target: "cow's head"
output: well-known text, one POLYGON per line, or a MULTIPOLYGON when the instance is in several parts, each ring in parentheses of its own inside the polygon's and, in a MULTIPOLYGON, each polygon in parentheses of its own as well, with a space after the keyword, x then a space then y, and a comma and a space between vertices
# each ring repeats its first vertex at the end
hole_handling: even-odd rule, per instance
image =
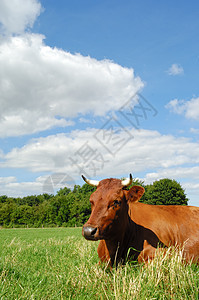
POLYGON ((89 184, 97 187, 96 191, 92 193, 90 198, 91 208, 91 215, 89 219, 83 227, 82 233, 85 238, 89 240, 109 239, 114 236, 119 234, 125 224, 129 219, 128 215, 129 203, 136 202, 139 200, 144 193, 144 188, 140 186, 133 186, 129 191, 124 188, 132 184, 132 177, 131 173, 129 179, 122 180, 110 178, 111 179, 105 179, 99 182, 97 181, 89 180, 82 176, 85 182, 89 184))

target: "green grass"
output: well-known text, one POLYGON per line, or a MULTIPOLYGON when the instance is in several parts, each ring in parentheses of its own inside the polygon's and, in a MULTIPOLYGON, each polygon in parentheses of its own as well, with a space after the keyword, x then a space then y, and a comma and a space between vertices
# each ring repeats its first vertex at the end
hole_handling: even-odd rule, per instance
POLYGON ((168 254, 164 257, 160 256, 146 266, 135 263, 122 266, 112 270, 107 269, 105 265, 98 265, 97 247, 98 243, 86 241, 81 235, 81 228, 50 228, 46 229, 0 229, 0 299, 93 299, 179 299, 199 299, 199 267, 195 265, 182 265, 179 253, 168 254))

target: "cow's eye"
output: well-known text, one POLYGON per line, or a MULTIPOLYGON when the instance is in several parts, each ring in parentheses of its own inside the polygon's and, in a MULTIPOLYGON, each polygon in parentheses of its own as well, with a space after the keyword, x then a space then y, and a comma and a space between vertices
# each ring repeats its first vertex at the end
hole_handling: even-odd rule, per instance
POLYGON ((117 200, 114 201, 114 205, 115 207, 122 204, 121 203, 121 202, 117 200))
POLYGON ((117 200, 112 201, 114 202, 109 203, 108 208, 109 210, 109 208, 113 208, 113 209, 121 205, 121 201, 117 200))

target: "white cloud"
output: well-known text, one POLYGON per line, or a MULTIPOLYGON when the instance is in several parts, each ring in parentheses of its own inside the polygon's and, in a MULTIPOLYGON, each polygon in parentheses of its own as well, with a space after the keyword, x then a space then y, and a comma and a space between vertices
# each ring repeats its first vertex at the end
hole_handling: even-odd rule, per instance
MULTIPOLYGON (((98 129, 87 129, 86 131, 80 130, 74 131, 69 134, 60 134, 43 138, 34 139, 28 144, 21 148, 16 148, 12 150, 4 156, 4 162, 0 164, 1 167, 27 168, 32 171, 37 172, 64 172, 69 173, 73 172, 73 176, 78 173, 78 169, 76 165, 72 166, 71 157, 75 160, 79 160, 81 165, 85 167, 87 172, 92 166, 91 156, 88 156, 87 161, 83 159, 83 146, 88 142, 89 147, 101 154, 106 162, 103 166, 97 173, 104 174, 115 175, 131 171, 135 173, 157 168, 165 168, 178 167, 187 164, 195 164, 199 163, 198 150, 199 144, 190 141, 184 138, 178 138, 168 135, 162 135, 155 131, 143 130, 137 130, 131 129, 130 132, 133 138, 128 140, 124 147, 113 156, 94 137, 98 129), (82 157, 77 155, 78 150, 82 157), (90 166, 87 165, 89 161, 90 166)), ((111 139, 113 140, 119 137, 118 141, 122 141, 124 137, 123 132, 112 135, 111 139)), ((108 136, 108 131, 103 134, 108 136)), ((91 168, 89 173, 93 174, 91 170, 91 168)), ((111 151, 115 149, 110 148, 111 151)))
POLYGON ((190 128, 190 132, 195 134, 199 134, 199 129, 197 128, 190 128))
POLYGON ((175 99, 170 101, 166 106, 166 108, 170 110, 172 112, 178 114, 185 115, 186 118, 189 119, 199 120, 199 97, 197 98, 192 98, 192 99, 188 101, 175 99))
POLYGON ((3 183, 4 186, 4 184, 8 184, 12 182, 16 182, 16 178, 14 176, 10 176, 8 177, 0 177, 0 187, 3 183))
POLYGON ((186 117, 190 119, 192 119, 199 120, 199 97, 197 98, 193 98, 189 101, 187 102, 186 111, 186 117))
POLYGON ((32 113, 27 111, 27 112, 22 113, 21 116, 6 116, 2 118, 0 130, 0 137, 5 137, 23 135, 36 133, 42 130, 46 130, 51 128, 54 127, 63 127, 70 126, 74 124, 75 123, 71 121, 67 121, 64 119, 57 119, 53 117, 47 116, 39 117, 39 114, 36 112, 32 112, 32 113))
POLYGON ((73 55, 66 51, 46 46, 44 42, 44 36, 36 34, 25 33, 25 30, 32 27, 42 8, 39 0, 15 0, 11 1, 3 0, 0 3, 0 23, 3 25, 4 33, 11 35, 0 39, 0 103, 1 107, 0 114, 0 137, 5 137, 16 136, 35 133, 56 127, 65 127, 73 124, 71 120, 72 118, 90 113, 101 116, 105 115, 110 110, 115 111, 126 101, 143 87, 143 83, 139 77, 135 77, 133 69, 125 68, 111 61, 106 60, 98 61, 95 59, 77 54, 73 55), (12 36, 12 34, 18 34, 18 36, 12 36))
POLYGON ((14 0, 10 1, 6 0, 1 0, 0 3, 0 22, 2 25, 3 29, 6 34, 17 34, 22 33, 24 32, 26 28, 31 28, 33 25, 37 17, 40 15, 41 11, 41 4, 36 0, 14 0))
POLYGON ((145 180, 146 183, 150 183, 152 181, 162 178, 170 178, 174 179, 181 178, 181 179, 186 178, 194 178, 194 179, 199 181, 199 166, 182 167, 178 167, 172 168, 172 165, 171 168, 166 169, 162 169, 156 172, 151 172, 147 173, 145 180))
POLYGON ((31 182, 17 182, 17 178, 13 177, 0 177, 0 183, 1 195, 4 195, 12 197, 22 197, 28 195, 42 194, 42 188, 45 177, 41 179, 40 177, 36 178, 36 180, 31 182))
MULTIPOLYGON (((169 178, 178 180, 186 190, 187 195, 198 192, 199 172, 199 159, 198 155, 199 143, 193 142, 186 138, 179 138, 169 135, 161 135, 158 131, 128 129, 134 138, 128 140, 124 147, 113 156, 94 138, 97 129, 88 129, 86 130, 77 130, 67 134, 60 134, 32 140, 24 147, 12 149, 10 152, 3 156, 3 162, 0 163, 0 168, 15 168, 28 169, 33 172, 47 172, 47 174, 60 173, 69 175, 77 182, 81 182, 80 177, 82 173, 87 176, 100 179, 110 177, 118 177, 127 176, 130 172, 137 177, 139 173, 145 173, 145 178, 143 178, 146 184, 162 178, 169 178), (86 155, 85 146, 87 142, 88 148, 88 152, 86 155)), ((7 194, 15 195, 42 193, 46 177, 40 177, 32 182, 17 182, 15 178, 10 178, 7 184, 2 184, 1 195, 7 188, 7 194)), ((124 137, 122 132, 116 133, 111 138, 117 141, 116 136, 119 136, 120 140, 124 137)), ((109 133, 104 131, 104 136, 109 133)))
POLYGON ((0 136, 14 136, 36 132, 44 130, 54 126, 67 126, 65 119, 70 119, 80 114, 92 113, 95 115, 104 115, 111 110, 116 110, 143 87, 143 83, 139 77, 135 77, 133 69, 129 69, 107 60, 98 61, 95 59, 77 54, 74 55, 64 51, 46 46, 43 41, 44 37, 40 35, 33 35, 28 34, 11 38, 5 41, 0 44, 0 101, 1 105, 0 120, 0 136))
POLYGON ((183 100, 174 99, 170 101, 165 107, 171 111, 172 112, 178 114, 183 114, 185 112, 186 108, 185 101, 183 100))
POLYGON ((76 183, 75 182, 72 177, 71 177, 64 173, 56 173, 48 175, 40 176, 31 181, 18 182, 16 177, 0 177, 0 187, 1 193, 0 195, 5 195, 11 197, 23 197, 29 195, 36 195, 46 193, 51 194, 55 194, 60 188, 64 188, 66 186, 69 188, 73 188, 76 183))
MULTIPOLYGON (((16 136, 35 133, 54 127, 64 127, 73 124, 71 119, 78 116, 83 123, 86 114, 91 113, 95 116, 106 116, 107 112, 116 111, 144 86, 142 80, 134 75, 134 69, 125 68, 109 60, 99 61, 93 58, 67 52, 60 49, 48 47, 45 43, 42 35, 27 33, 27 30, 31 28, 42 10, 40 2, 36 0, 0 0, 0 19, 2 36, 0 42, 0 137, 16 136)), ((115 155, 111 155, 94 137, 98 129, 77 130, 67 134, 59 134, 32 140, 22 147, 15 147, 5 155, 0 149, 0 168, 15 168, 37 172, 69 174, 78 182, 80 174, 85 170, 92 178, 95 172, 101 178, 108 177, 127 176, 131 171, 135 175, 140 172, 146 172, 146 180, 158 179, 162 176, 189 179, 186 183, 189 190, 198 188, 198 143, 191 142, 187 139, 176 138, 172 136, 163 136, 156 131, 127 129, 132 137, 115 155), (88 145, 91 150, 90 156, 85 156, 83 145, 88 145), (197 165, 194 167, 187 167, 193 164, 197 165)), ((33 180, 20 182, 13 176, 8 177, 0 177, 0 184, 1 194, 19 196, 41 193, 46 179, 43 175, 33 180)), ((199 115, 199 98, 194 98, 189 101, 172 100, 167 107, 175 113, 183 114, 188 118, 197 119, 199 115)), ((168 71, 169 75, 178 75, 184 73, 183 67, 174 63, 168 71)), ((113 137, 104 130, 103 135, 115 139, 116 143, 124 138, 124 132, 114 133, 113 137)), ((110 146, 114 148, 114 143, 110 146)))
POLYGON ((81 117, 80 119, 79 117, 79 122, 82 123, 93 123, 94 121, 90 119, 88 119, 81 117))
POLYGON ((199 194, 199 183, 194 183, 190 182, 189 183, 185 183, 182 185, 186 188, 185 189, 193 190, 191 191, 196 190, 197 190, 197 194, 199 194))
POLYGON ((172 76, 180 75, 184 73, 184 71, 182 67, 183 66, 181 66, 178 64, 172 64, 170 68, 169 68, 167 72, 168 72, 169 75, 174 75, 172 76))

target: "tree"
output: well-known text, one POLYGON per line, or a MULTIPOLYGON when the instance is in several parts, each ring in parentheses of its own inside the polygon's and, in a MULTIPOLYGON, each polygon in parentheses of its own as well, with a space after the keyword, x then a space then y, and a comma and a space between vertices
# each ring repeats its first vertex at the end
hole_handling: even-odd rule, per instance
POLYGON ((66 187, 63 188, 60 188, 60 189, 57 193, 58 196, 63 196, 64 194, 64 196, 69 194, 71 191, 72 190, 66 187))
MULTIPOLYGON (((16 198, 8 197, 4 195, 0 196, 0 226, 10 227, 15 226, 25 226, 25 225, 38 227, 43 226, 82 226, 89 218, 91 210, 91 206, 89 200, 90 196, 97 188, 86 184, 81 186, 77 185, 74 186, 73 190, 66 187, 59 190, 55 196, 46 194, 35 196, 28 196, 21 198, 16 198)), ((157 204, 172 205, 170 204, 187 205, 188 200, 183 189, 179 183, 174 180, 168 179, 164 179, 157 181, 150 185, 145 185, 143 181, 134 179, 132 185, 126 188, 127 189, 134 185, 139 185, 145 187, 145 193, 141 199, 140 202, 151 204, 157 204)))
POLYGON ((11 218, 11 224, 16 225, 22 225, 22 226, 26 225, 33 226, 35 220, 35 216, 34 215, 35 211, 34 207, 30 206, 26 204, 24 206, 24 204, 16 207, 16 209, 12 211, 11 218))
POLYGON ((142 197, 140 201, 148 204, 165 205, 187 205, 188 203, 188 198, 187 198, 184 190, 179 183, 175 180, 167 179, 168 178, 164 179, 163 179, 156 181, 151 185, 146 185, 145 188, 145 193, 142 197))
POLYGON ((12 224, 12 213, 16 210, 17 206, 14 202, 12 198, 7 198, 7 201, 5 203, 1 204, 0 205, 0 225, 5 226, 11 226, 12 224))
POLYGON ((8 198, 6 195, 2 195, 1 197, 0 195, 0 203, 5 203, 8 198))

